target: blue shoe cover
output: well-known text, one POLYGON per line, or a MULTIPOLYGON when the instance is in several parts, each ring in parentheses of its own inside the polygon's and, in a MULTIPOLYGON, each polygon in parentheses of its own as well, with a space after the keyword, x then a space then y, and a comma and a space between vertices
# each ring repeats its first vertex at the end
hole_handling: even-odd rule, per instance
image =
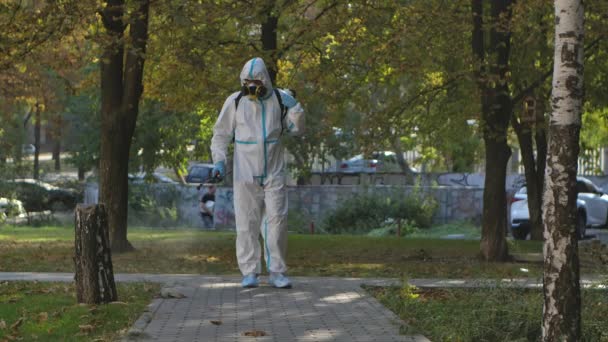
POLYGON ((241 282, 243 288, 253 288, 258 287, 259 283, 257 275, 254 272, 243 277, 242 282, 242 284, 241 282))
POLYGON ((287 289, 292 287, 291 281, 282 273, 271 273, 269 278, 269 282, 273 287, 278 288, 285 288, 287 289))

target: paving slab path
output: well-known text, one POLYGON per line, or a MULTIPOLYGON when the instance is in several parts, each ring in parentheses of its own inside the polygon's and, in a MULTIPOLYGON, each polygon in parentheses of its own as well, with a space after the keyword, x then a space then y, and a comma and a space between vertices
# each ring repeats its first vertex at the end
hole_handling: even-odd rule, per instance
MULTIPOLYGON (((421 335, 408 336, 398 333, 405 323, 396 315, 378 302, 361 288, 362 283, 373 285, 390 285, 399 284, 394 280, 371 280, 335 278, 292 277, 293 289, 276 289, 265 284, 266 277, 261 277, 262 284, 259 288, 243 289, 240 285, 240 276, 153 275, 141 274, 116 274, 116 281, 139 281, 163 283, 162 296, 154 300, 129 331, 125 341, 164 341, 214 342, 269 341, 278 342, 301 341, 311 342, 316 341, 357 342, 430 341, 421 335)), ((73 281, 73 275, 68 273, 0 273, 0 280, 73 281)))
MULTIPOLYGON (((268 279, 261 277, 262 286, 252 289, 241 289, 239 276, 221 276, 142 274, 116 274, 116 280, 120 282, 156 282, 162 284, 161 297, 154 299, 130 330, 124 341, 167 341, 216 342, 278 341, 282 342, 299 341, 376 342, 409 341, 430 341, 421 335, 400 335, 399 330, 406 326, 404 322, 363 290, 361 285, 382 286, 401 285, 398 279, 384 279, 305 277, 292 277, 293 289, 275 289, 263 283, 268 279)), ((505 279, 501 280, 465 279, 409 279, 408 283, 420 287, 466 287, 517 287, 538 288, 543 286, 538 279, 505 279)), ((33 281, 73 281, 73 273, 31 273, 27 272, 5 273, 0 272, 0 281, 12 280, 33 281)), ((581 279, 583 287, 597 286, 605 288, 607 276, 581 279)))

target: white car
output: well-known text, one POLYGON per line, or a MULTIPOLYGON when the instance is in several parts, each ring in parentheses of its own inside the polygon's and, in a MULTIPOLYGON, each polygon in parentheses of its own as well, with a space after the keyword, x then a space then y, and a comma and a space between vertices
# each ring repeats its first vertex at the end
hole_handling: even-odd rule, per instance
MULTIPOLYGON (((372 153, 365 158, 363 154, 357 155, 347 160, 345 160, 337 164, 336 171, 342 173, 364 173, 389 172, 401 172, 401 168, 398 163, 396 153, 391 151, 377 151, 372 153)), ((418 172, 412 168, 412 172, 418 172)))
MULTIPOLYGON (((580 239, 585 238, 586 227, 608 227, 608 195, 604 193, 588 179, 581 177, 577 177, 576 189, 577 191, 577 232, 580 239)), ((527 194, 527 190, 524 186, 514 195, 511 206, 510 213, 511 233, 515 239, 525 239, 530 231, 530 227, 527 194)))

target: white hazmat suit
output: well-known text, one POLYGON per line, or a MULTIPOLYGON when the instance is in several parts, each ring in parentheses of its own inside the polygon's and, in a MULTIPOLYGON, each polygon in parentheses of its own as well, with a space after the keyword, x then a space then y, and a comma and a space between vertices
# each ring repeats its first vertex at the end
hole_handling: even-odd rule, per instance
POLYGON ((259 241, 260 229, 264 239, 264 252, 267 270, 274 273, 284 273, 287 269, 285 260, 287 244, 287 218, 288 210, 284 156, 284 150, 281 140, 282 134, 300 135, 304 130, 304 113, 300 104, 286 92, 279 90, 283 106, 288 110, 284 117, 264 61, 260 58, 253 58, 246 63, 240 75, 241 85, 245 84, 245 80, 257 80, 262 82, 267 91, 263 98, 252 100, 245 96, 239 97, 238 106, 235 101, 241 92, 236 92, 229 96, 225 102, 214 127, 214 133, 211 144, 213 163, 226 162, 228 145, 235 139, 233 170, 234 202, 237 235, 236 252, 240 271, 244 275, 261 273, 261 249, 259 241))

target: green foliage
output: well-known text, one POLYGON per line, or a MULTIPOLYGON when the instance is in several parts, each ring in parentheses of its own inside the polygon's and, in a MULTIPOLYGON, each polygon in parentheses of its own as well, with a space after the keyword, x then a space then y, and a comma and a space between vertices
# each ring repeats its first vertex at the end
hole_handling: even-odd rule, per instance
MULTIPOLYGON (((408 335, 419 333, 434 341, 539 341, 541 334, 541 322, 543 302, 542 290, 533 290, 498 288, 490 289, 419 289, 406 283, 402 288, 390 288, 368 287, 369 291, 385 305, 402 317, 408 326, 401 332, 408 335)), ((583 341, 605 341, 608 337, 604 328, 608 322, 608 298, 601 290, 582 290, 582 323, 583 341)))
POLYGON ((394 221, 390 220, 384 223, 382 228, 373 229, 366 235, 373 237, 395 236, 399 230, 402 236, 408 236, 414 233, 420 231, 413 223, 406 219, 401 221, 401 226, 399 229, 399 223, 394 221))
POLYGON ((131 184, 129 187, 129 225, 144 225, 156 227, 166 227, 175 226, 178 220, 177 211, 175 200, 176 196, 171 187, 164 187, 158 190, 163 192, 162 196, 156 197, 150 191, 154 191, 151 185, 137 184, 131 184))
MULTIPOLYGON (((153 173, 158 166, 165 165, 177 170, 184 171, 188 161, 192 156, 188 149, 192 144, 194 140, 206 137, 210 140, 210 130, 212 126, 200 112, 193 111, 192 113, 175 111, 166 108, 162 103, 155 101, 143 101, 137 121, 137 125, 131 148, 130 169, 135 170, 142 170, 147 173, 153 173)), ((198 157, 209 157, 209 152, 197 151, 198 157)))
POLYGON ((100 140, 100 128, 99 95, 92 89, 82 90, 80 94, 68 97, 64 118, 68 128, 64 135, 63 139, 66 151, 70 151, 70 155, 66 161, 83 170, 88 170, 97 166, 99 158, 100 140))
MULTIPOLYGON (((301 233, 306 234, 310 233, 310 226, 312 219, 309 215, 300 211, 290 210, 289 209, 287 222, 288 230, 291 232, 301 233)), ((324 233, 318 229, 321 227, 315 226, 315 233, 324 233)))
MULTIPOLYGON (((20 106, 10 106, 10 112, 3 112, 0 108, 0 117, 2 120, 2 134, 0 134, 0 164, 6 164, 6 158, 12 158, 15 162, 15 164, 21 164, 23 156, 22 151, 22 146, 26 140, 26 131, 24 127, 23 119, 22 117, 23 113, 20 113, 20 106)), ((0 97, 0 103, 2 100, 0 97)), ((0 165, 1 167, 6 165, 0 165)))
POLYGON ((415 193, 408 195, 396 193, 389 196, 378 194, 358 194, 342 202, 336 210, 327 215, 323 223, 323 230, 335 234, 347 233, 354 234, 367 233, 375 229, 382 228, 390 230, 394 226, 397 219, 401 219, 407 232, 409 226, 420 228, 428 228, 431 224, 437 205, 436 201, 432 198, 415 193))

